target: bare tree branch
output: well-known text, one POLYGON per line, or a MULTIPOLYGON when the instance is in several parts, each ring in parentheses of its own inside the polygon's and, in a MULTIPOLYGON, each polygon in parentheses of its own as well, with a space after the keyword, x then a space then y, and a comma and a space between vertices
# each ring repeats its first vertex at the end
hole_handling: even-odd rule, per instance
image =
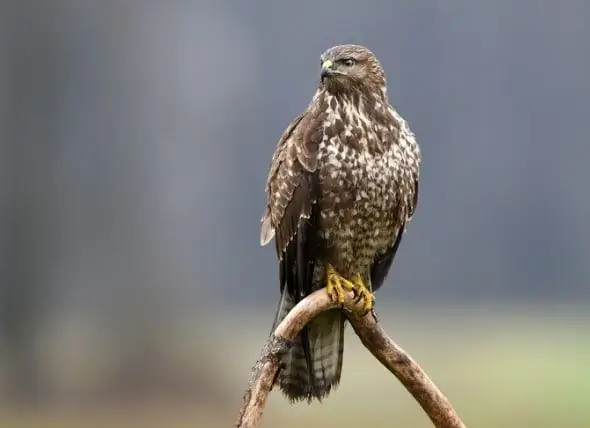
MULTIPOLYGON (((415 361, 385 333, 373 313, 360 317, 351 312, 348 317, 356 333, 365 347, 391 372, 396 376, 421 406, 437 428, 466 428, 447 399, 415 361)), ((259 426, 268 395, 272 388, 279 369, 280 361, 292 345, 297 335, 305 325, 320 313, 337 306, 328 295, 325 289, 321 289, 308 296, 296 305, 279 325, 267 341, 258 360, 251 371, 249 385, 244 397, 244 402, 235 428, 254 428, 259 426)), ((353 310, 356 303, 353 294, 349 293, 349 298, 345 305, 346 309, 353 310)))

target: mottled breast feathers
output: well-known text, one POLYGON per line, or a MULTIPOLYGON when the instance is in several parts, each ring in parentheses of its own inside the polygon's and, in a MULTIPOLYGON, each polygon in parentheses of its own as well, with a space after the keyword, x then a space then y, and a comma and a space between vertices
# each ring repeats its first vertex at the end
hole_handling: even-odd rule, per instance
MULTIPOLYGON (((302 298, 323 287, 334 288, 334 278, 339 276, 351 284, 355 281, 355 292, 371 298, 366 301, 372 306, 372 293, 382 285, 391 267, 407 223, 415 212, 418 194, 420 151, 413 134, 405 121, 388 102, 385 73, 379 62, 371 51, 359 45, 338 45, 322 53, 320 77, 317 90, 307 109, 290 124, 280 138, 272 159, 266 186, 266 204, 262 220, 260 243, 266 246, 274 237, 279 266, 279 279, 281 295, 272 330, 302 298)), ((342 369, 344 332, 347 314, 339 309, 333 309, 319 315, 302 329, 282 363, 283 367, 276 380, 282 391, 293 401, 325 397, 339 383, 342 369)))

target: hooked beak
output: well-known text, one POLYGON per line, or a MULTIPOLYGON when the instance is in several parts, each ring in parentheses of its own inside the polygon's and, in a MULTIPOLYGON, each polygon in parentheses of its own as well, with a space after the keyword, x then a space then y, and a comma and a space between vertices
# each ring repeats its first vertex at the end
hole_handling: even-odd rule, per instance
POLYGON ((325 78, 326 78, 331 76, 335 74, 332 61, 328 60, 327 60, 322 63, 320 77, 323 82, 325 78))

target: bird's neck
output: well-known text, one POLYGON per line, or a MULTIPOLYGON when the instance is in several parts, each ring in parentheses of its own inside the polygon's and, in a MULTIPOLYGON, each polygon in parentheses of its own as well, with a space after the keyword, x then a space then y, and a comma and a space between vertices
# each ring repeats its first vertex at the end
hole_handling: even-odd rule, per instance
POLYGON ((385 91, 381 91, 377 93, 367 93, 360 91, 336 92, 331 92, 320 88, 315 94, 312 102, 314 110, 319 114, 323 114, 327 113, 353 122, 360 115, 366 117, 371 117, 374 121, 386 123, 391 121, 393 108, 389 104, 385 91))

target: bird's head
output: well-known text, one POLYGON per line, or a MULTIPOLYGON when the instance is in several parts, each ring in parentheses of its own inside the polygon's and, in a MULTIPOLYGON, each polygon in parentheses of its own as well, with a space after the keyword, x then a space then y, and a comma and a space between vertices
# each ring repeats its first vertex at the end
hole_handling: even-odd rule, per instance
POLYGON ((359 45, 339 45, 326 50, 321 56, 320 86, 332 93, 349 93, 355 91, 369 91, 370 93, 381 92, 385 95, 386 85, 386 80, 384 71, 374 54, 368 49, 359 45))

